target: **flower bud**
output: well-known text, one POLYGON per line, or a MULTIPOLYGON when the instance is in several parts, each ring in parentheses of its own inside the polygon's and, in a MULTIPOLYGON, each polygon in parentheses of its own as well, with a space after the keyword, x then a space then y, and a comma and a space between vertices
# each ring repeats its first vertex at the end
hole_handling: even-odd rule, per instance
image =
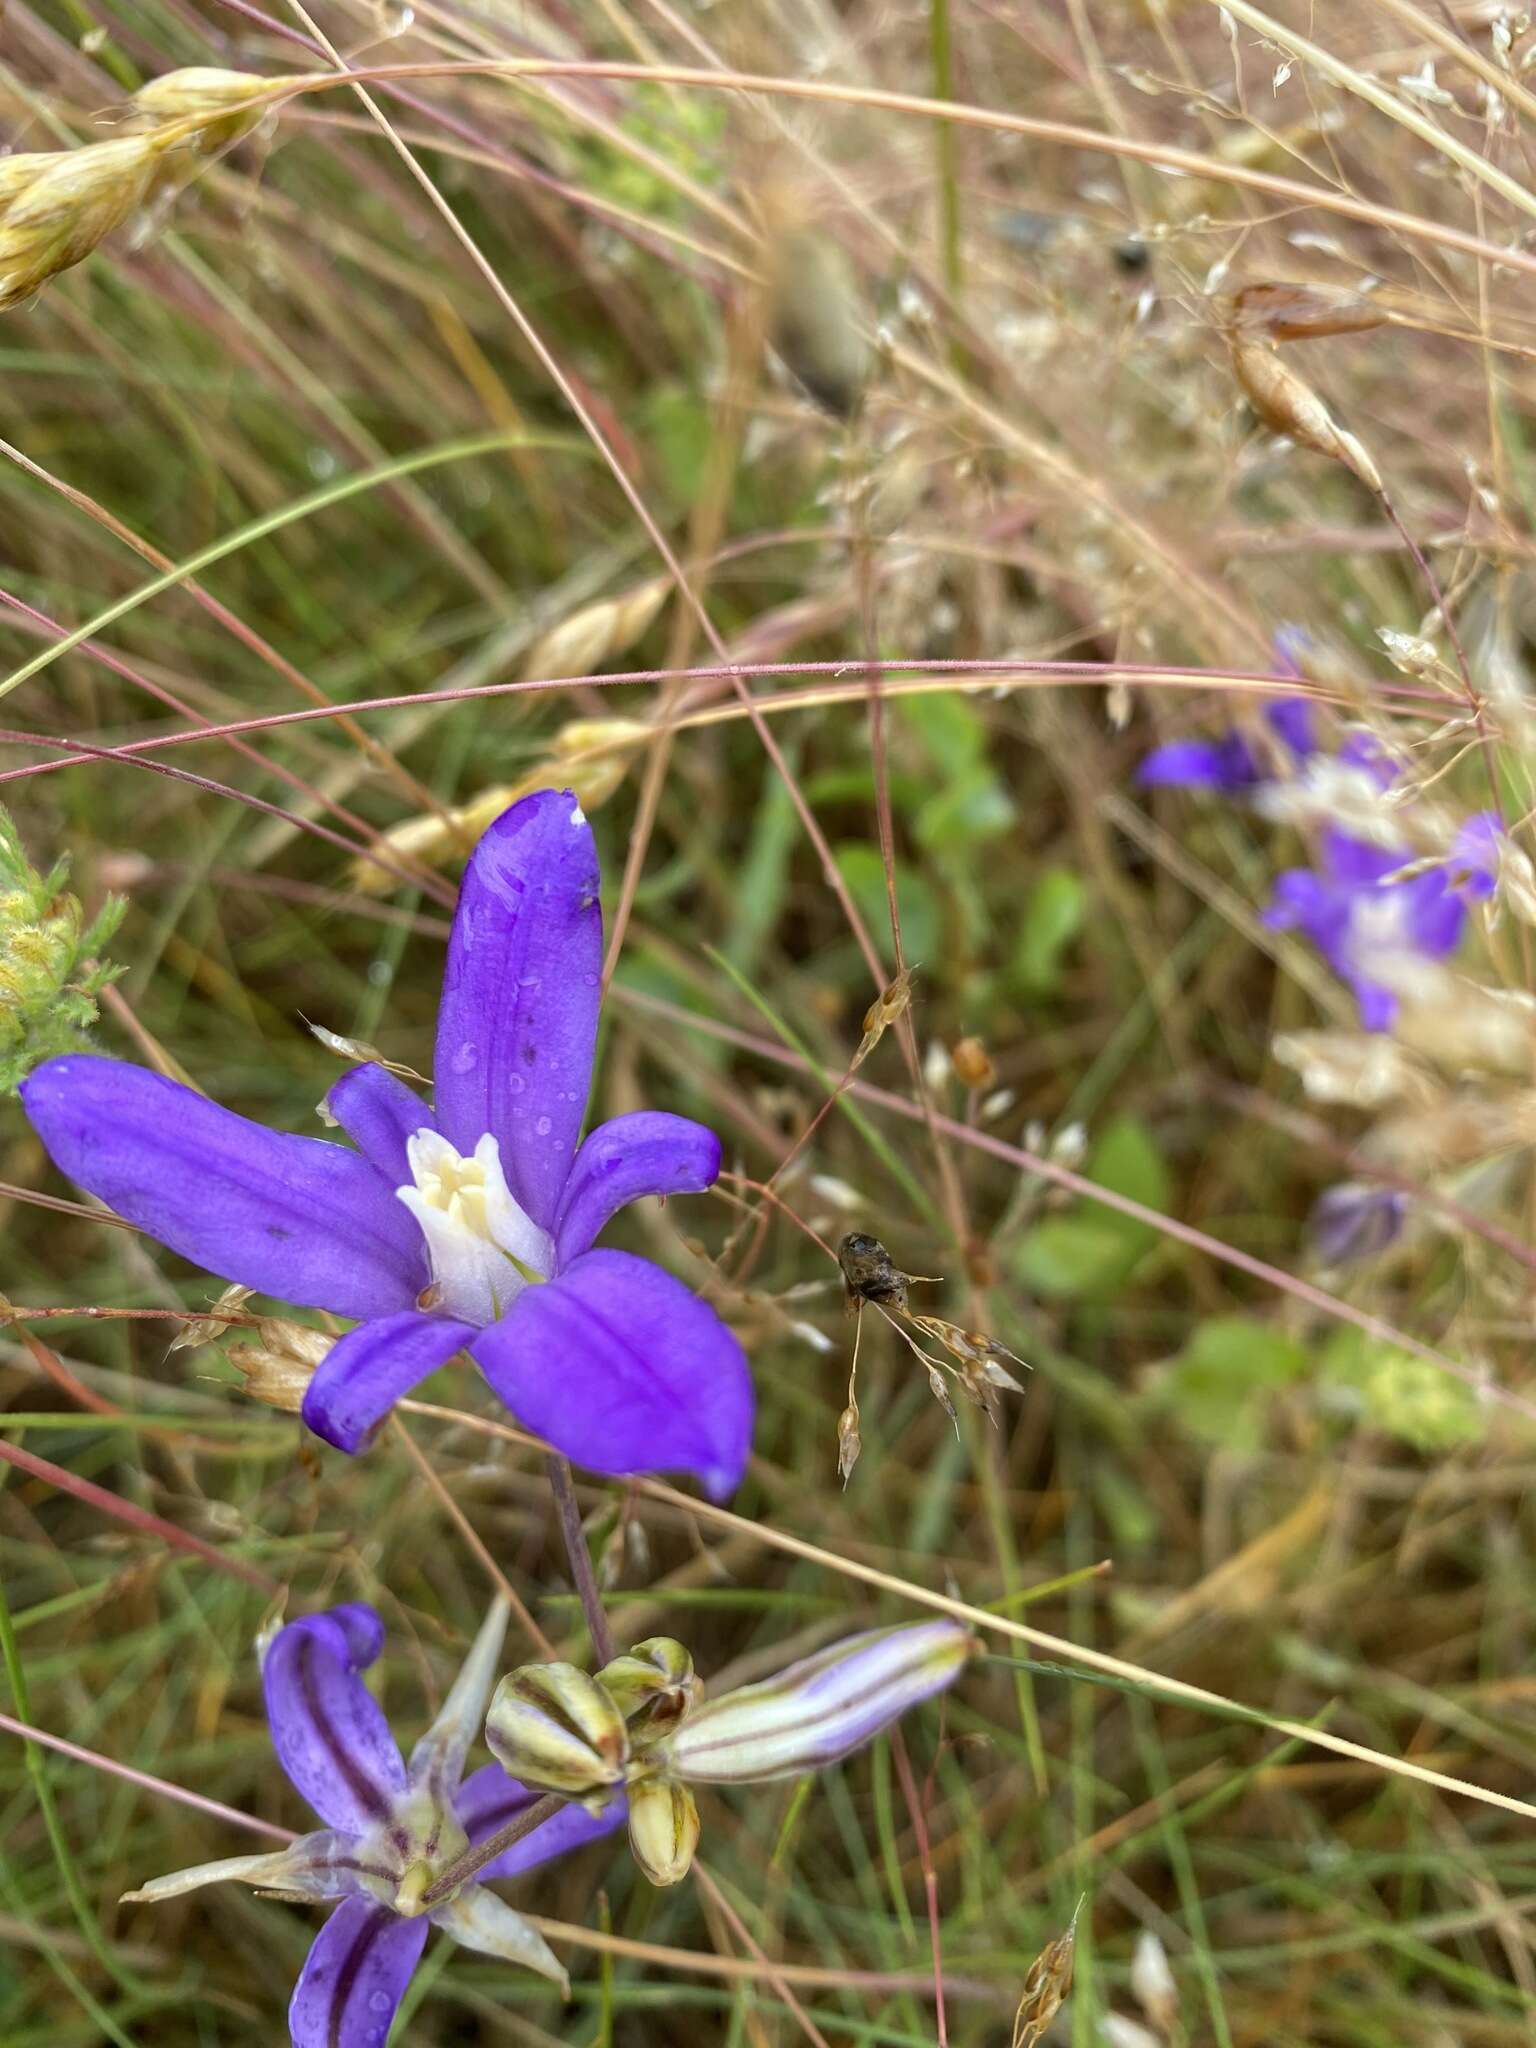
POLYGON ((940 1620, 910 1626, 872 1631, 848 1639, 791 1666, 773 1679, 739 1689, 698 1707, 652 1754, 662 1769, 684 1780, 713 1783, 751 1782, 795 1775, 836 1763, 859 1748, 906 1711, 951 1684, 973 1651, 974 1639, 956 1621, 940 1620))
POLYGON ((690 1653, 674 1639, 656 1637, 639 1642, 600 1670, 596 1677, 626 1722, 641 1725, 649 1734, 672 1726, 694 1707, 701 1691, 690 1653))
POLYGON ((957 1078, 968 1088, 988 1088, 996 1081, 997 1068, 980 1037, 968 1036, 957 1042, 952 1051, 952 1065, 957 1078))
POLYGON ((574 1664, 558 1662, 520 1667, 501 1680, 492 1699, 485 1726, 487 1744, 509 1774, 529 1785, 578 1797, 599 1792, 623 1781, 629 1750, 624 1721, 606 1691, 574 1664))
POLYGON ((694 1799, 687 1787, 663 1778, 648 1778, 632 1786, 629 1795, 629 1832, 632 1851, 645 1876, 658 1887, 678 1883, 690 1869, 700 1837, 700 1820, 694 1799))

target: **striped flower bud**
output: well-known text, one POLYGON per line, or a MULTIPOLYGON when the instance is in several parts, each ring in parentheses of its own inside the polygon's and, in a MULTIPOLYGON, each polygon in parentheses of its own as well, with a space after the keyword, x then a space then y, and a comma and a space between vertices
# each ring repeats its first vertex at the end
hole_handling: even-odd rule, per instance
POLYGON ((658 1887, 678 1883, 690 1869, 700 1836, 700 1819, 694 1799, 686 1786, 662 1778, 649 1778, 632 1785, 629 1795, 629 1832, 632 1851, 645 1876, 658 1887))
POLYGON ((699 1707, 648 1754, 664 1774, 695 1783, 745 1783, 796 1775, 835 1764, 864 1745, 906 1711, 950 1685, 974 1650, 974 1639, 955 1621, 938 1620, 916 1625, 866 1632, 792 1665, 772 1679, 738 1689, 699 1707))
POLYGON ((485 1726, 487 1744, 509 1774, 528 1785, 586 1800, 624 1781, 630 1749, 623 1718, 604 1689, 572 1663, 555 1662, 521 1667, 502 1679, 493 1697, 485 1726))
POLYGON ((596 1677, 628 1724, 643 1726, 648 1736, 677 1722, 695 1705, 701 1690, 689 1652, 676 1640, 659 1637, 643 1640, 605 1666, 596 1677))

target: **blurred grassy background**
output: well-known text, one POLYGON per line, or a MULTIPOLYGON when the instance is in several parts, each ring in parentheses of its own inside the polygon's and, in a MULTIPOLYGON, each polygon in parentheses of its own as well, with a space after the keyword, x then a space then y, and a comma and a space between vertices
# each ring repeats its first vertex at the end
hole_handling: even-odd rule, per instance
MULTIPOLYGON (((1351 1014, 1325 969, 1257 923, 1282 838, 1241 810, 1138 795, 1131 771, 1153 739, 1231 715, 1230 678, 1270 674, 1282 622, 1313 635, 1319 680, 1396 729, 1448 803, 1486 802, 1455 702, 1394 673, 1376 631, 1421 632, 1431 600, 1393 519, 1347 468, 1266 432, 1240 401, 1222 336, 1224 293, 1275 280, 1371 297, 1392 323, 1287 355, 1363 440, 1447 590, 1495 727, 1510 814, 1527 809, 1531 323, 1528 37, 1486 6, 1224 9, 1172 0, 429 4, 327 4, 313 22, 356 65, 536 57, 782 76, 821 99, 608 76, 386 80, 377 104, 551 356, 614 466, 356 93, 300 98, 136 235, 124 231, 0 329, 0 640, 12 681, 1 791, 40 867, 67 851, 85 904, 127 897, 100 1048, 160 1060, 246 1114, 304 1131, 339 1068, 305 1020, 427 1069, 455 842, 405 878, 355 866, 380 835, 526 781, 584 784, 622 937, 593 1114, 667 1105, 715 1125, 737 1179, 622 1228, 717 1301, 750 1348, 762 1409, 740 1531, 598 1485, 583 1489, 622 1634, 679 1633, 706 1674, 752 1675, 849 1627, 918 1610, 775 1545, 777 1534, 1524 1800, 1533 1794, 1531 1431, 1522 1413, 1186 1240, 1054 1189, 1019 1157, 1041 1153, 1286 1274, 1310 1275, 1302 1220, 1365 1126, 1358 1111, 1306 1105, 1274 1035, 1351 1014), (917 1069, 947 1132, 851 1092, 814 1129, 775 1192, 823 1240, 872 1229, 941 1309, 1031 1361, 1026 1394, 953 1426, 909 1353, 872 1325, 860 1356, 864 1455, 845 1493, 835 1473, 849 1346, 835 1264, 781 1212, 726 1240, 846 1069, 893 952, 878 819, 887 800, 917 1069), (430 692, 450 695, 107 760, 66 756, 230 721, 430 692), (943 125, 859 97, 935 94, 1103 139, 943 125), (873 976, 759 726, 768 728, 881 958, 873 976), (740 686, 661 564, 615 468, 676 555, 740 686), (898 662, 877 720, 864 660, 898 662), (948 1056, 968 1036, 987 1051, 968 1086, 948 1056)), ((510 1897, 701 1963, 568 1949, 576 1999, 437 1943, 395 2036, 415 2042, 1006 2042, 1032 1960, 1080 1909, 1076 1988, 1053 2042, 1448 2048, 1531 2039, 1536 1845, 1526 1820, 1063 1665, 1011 1666, 999 1656, 907 1731, 922 1829, 888 1744, 821 1782, 710 1802, 703 1860, 762 1952, 813 1973, 785 1989, 696 1885, 660 1894, 599 1848, 510 1897), (1177 2008, 1150 2006, 1131 1960, 1146 1935, 1167 1952, 1177 2008), (935 2017, 924 1872, 935 1885, 947 1997, 935 2017)), ((0 1491, 0 1564, 13 1712, 91 1749, 266 1817, 304 1824, 268 1749, 250 1645, 276 1580, 297 1606, 367 1598, 392 1628, 384 1695, 406 1736, 425 1723, 490 1593, 475 1550, 397 1443, 349 1464, 243 1394, 217 1343, 167 1353, 171 1322, 13 1323, 0 1342, 5 1438, 215 1547, 223 1570, 15 1468, 0 1491)), ((0 1747, 0 2038, 12 2048, 270 2042, 313 1920, 227 1887, 154 1911, 114 1903, 148 1875, 250 1846, 218 1821, 5 1736, 0 1747)), ((180 65, 326 69, 298 7, 11 0, 0 59, 6 141, 19 150, 91 141, 138 83, 180 65)), ((0 1120, 7 1296, 26 1305, 202 1311, 218 1288, 128 1233, 36 1201, 66 1193, 13 1104, 0 1120)), ((1444 1230, 1328 1286, 1350 1306, 1516 1391, 1529 1381, 1529 1264, 1484 1237, 1444 1230)), ((419 1415, 408 1426, 460 1512, 557 1638, 583 1645, 537 1454, 419 1415)), ((898 1027, 857 1080, 920 1102, 898 1027)), ((1500 1195, 1517 1255, 1529 1242, 1521 1157, 1500 1195)), ((432 1390, 473 1418, 494 1410, 462 1369, 432 1390)), ((1526 985, 1507 933, 1491 971, 1526 985)))

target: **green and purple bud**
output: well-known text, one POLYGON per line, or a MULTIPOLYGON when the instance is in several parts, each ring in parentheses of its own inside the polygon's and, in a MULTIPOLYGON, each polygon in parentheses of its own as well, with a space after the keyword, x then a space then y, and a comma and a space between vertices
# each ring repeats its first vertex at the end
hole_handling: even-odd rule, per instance
POLYGON ((833 1765, 868 1743, 901 1715, 951 1684, 976 1648, 974 1638, 956 1621, 937 1621, 862 1633, 792 1665, 772 1679, 738 1689, 697 1707, 672 1733, 647 1751, 647 1759, 667 1777, 694 1783, 748 1783, 796 1775, 833 1765))
POLYGON ((642 1731, 649 1735, 668 1729, 694 1709, 702 1691, 690 1653, 675 1639, 658 1637, 642 1640, 604 1666, 595 1676, 638 1740, 642 1731))
POLYGON ((602 1798, 624 1781, 629 1761, 629 1742, 624 1720, 604 1686, 571 1663, 521 1666, 499 1681, 485 1723, 486 1743, 507 1772, 525 1784, 585 1801, 602 1798))

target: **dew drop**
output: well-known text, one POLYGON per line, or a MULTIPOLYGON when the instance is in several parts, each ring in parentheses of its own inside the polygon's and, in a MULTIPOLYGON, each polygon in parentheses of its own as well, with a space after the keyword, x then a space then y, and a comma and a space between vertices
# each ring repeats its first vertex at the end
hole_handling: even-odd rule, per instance
POLYGON ((454 1072, 460 1075, 468 1074, 476 1067, 478 1060, 478 1050, 472 1042, 465 1042, 454 1054, 451 1064, 454 1072))
POLYGON ((535 1127, 538 1137, 544 1137, 548 1136, 552 1127, 551 1119, 547 1115, 538 1117, 535 1127))
POLYGON ((522 1075, 514 1071, 508 1074, 506 1079, 509 1092, 516 1094, 523 1091, 525 1083, 522 1075))
POLYGON ((370 2011, 381 2013, 391 2009, 393 2002, 386 1991, 379 1989, 372 1993, 368 2002, 370 2011))

